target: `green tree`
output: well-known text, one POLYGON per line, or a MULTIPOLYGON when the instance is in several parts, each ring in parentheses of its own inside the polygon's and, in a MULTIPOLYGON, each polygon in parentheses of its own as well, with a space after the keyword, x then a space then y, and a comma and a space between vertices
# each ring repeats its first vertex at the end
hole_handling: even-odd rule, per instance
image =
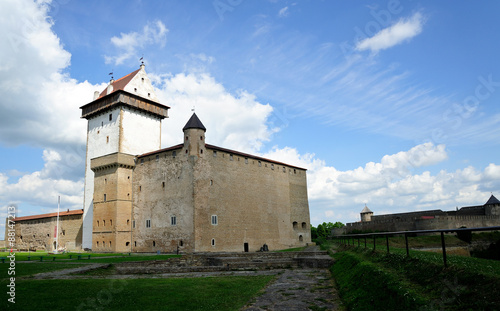
POLYGON ((317 230, 316 227, 315 227, 311 225, 310 224, 311 232, 311 239, 313 240, 318 238, 317 230))
POLYGON ((317 233, 318 237, 323 237, 323 238, 327 236, 327 234, 325 228, 322 224, 319 224, 317 228, 317 233))

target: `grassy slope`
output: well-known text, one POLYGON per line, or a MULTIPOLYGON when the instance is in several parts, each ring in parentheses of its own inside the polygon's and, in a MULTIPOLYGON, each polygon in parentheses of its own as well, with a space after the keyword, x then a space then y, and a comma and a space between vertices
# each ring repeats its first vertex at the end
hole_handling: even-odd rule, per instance
POLYGON ((411 258, 406 258, 405 250, 390 249, 393 254, 389 254, 358 248, 346 248, 334 254, 336 261, 332 269, 338 285, 340 294, 350 310, 495 310, 500 303, 500 274, 498 274, 500 263, 493 261, 457 256, 449 256, 450 268, 443 268, 442 257, 437 254, 415 251, 411 251, 411 258))
MULTIPOLYGON (((132 279, 110 280, 103 279, 81 280, 25 280, 16 282, 16 305, 7 304, 5 294, 1 294, 0 309, 5 310, 32 310, 36 301, 36 308, 42 310, 201 310, 237 310, 243 306, 254 296, 271 280, 274 276, 256 276, 252 277, 226 277, 204 278, 166 279, 132 279)), ((0 280, 0 284, 5 288, 5 282, 0 280)))

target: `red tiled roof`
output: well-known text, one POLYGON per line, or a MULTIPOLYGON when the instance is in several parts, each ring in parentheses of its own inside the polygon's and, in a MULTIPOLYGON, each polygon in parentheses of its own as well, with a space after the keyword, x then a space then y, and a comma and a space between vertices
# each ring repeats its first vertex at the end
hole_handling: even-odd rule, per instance
MULTIPOLYGON (((125 86, 131 81, 140 70, 140 68, 135 71, 119 79, 112 82, 113 89, 111 93, 112 93, 118 90, 124 90, 125 86)), ((99 98, 101 98, 107 95, 107 86, 100 94, 99 98)))
MULTIPOLYGON (((44 214, 18 217, 12 220, 14 221, 19 221, 30 220, 46 218, 57 217, 57 212, 53 213, 44 214)), ((66 216, 75 215, 79 215, 83 214, 83 209, 78 209, 80 210, 64 211, 59 213, 59 217, 66 216)))
POLYGON ((138 158, 147 156, 163 152, 172 150, 179 149, 183 147, 183 144, 179 144, 174 146, 166 148, 165 148, 150 152, 143 154, 137 156, 138 158))

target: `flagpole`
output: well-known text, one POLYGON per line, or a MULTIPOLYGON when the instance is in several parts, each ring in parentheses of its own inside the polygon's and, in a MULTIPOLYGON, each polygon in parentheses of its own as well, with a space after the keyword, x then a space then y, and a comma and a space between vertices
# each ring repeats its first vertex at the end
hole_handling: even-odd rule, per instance
POLYGON ((58 247, 59 225, 59 218, 60 202, 60 196, 58 196, 58 211, 57 216, 56 233, 56 248, 54 253, 58 254, 58 247))

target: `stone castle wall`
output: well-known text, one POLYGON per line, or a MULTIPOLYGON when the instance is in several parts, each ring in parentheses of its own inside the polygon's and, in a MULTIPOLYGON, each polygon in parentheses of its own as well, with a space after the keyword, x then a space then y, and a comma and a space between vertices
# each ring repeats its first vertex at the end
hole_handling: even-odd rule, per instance
MULTIPOLYGON (((54 251, 55 234, 57 222, 57 217, 52 217, 48 218, 45 218, 15 221, 15 232, 16 236, 15 243, 17 249, 21 250, 36 249, 50 251, 54 251)), ((82 215, 68 215, 59 217, 59 248, 66 248, 67 251, 72 251, 81 249, 82 239, 82 215)))
MULTIPOLYGON (((280 249, 305 245, 310 241, 310 224, 305 170, 248 157, 219 148, 205 147, 204 143, 194 144, 185 143, 174 148, 140 158, 134 171, 133 186, 133 218, 137 224, 133 231, 133 250, 139 252, 162 251, 173 252, 179 247, 181 251, 244 251, 244 243, 248 243, 248 251, 258 251, 263 244, 267 244, 270 249, 280 249), (212 216, 217 216, 217 224, 212 224, 212 216), (176 224, 172 225, 172 217, 176 218, 176 224)), ((204 141, 204 136, 196 132, 190 139, 204 141)))
POLYGON ((436 216, 431 219, 424 219, 416 217, 412 217, 408 218, 402 217, 398 219, 388 217, 384 219, 367 222, 363 222, 349 223, 343 228, 335 230, 331 233, 334 235, 346 234, 359 231, 384 232, 400 231, 421 230, 454 229, 462 227, 472 228, 477 227, 487 227, 500 225, 500 216, 490 215, 464 215, 462 216, 436 216))

